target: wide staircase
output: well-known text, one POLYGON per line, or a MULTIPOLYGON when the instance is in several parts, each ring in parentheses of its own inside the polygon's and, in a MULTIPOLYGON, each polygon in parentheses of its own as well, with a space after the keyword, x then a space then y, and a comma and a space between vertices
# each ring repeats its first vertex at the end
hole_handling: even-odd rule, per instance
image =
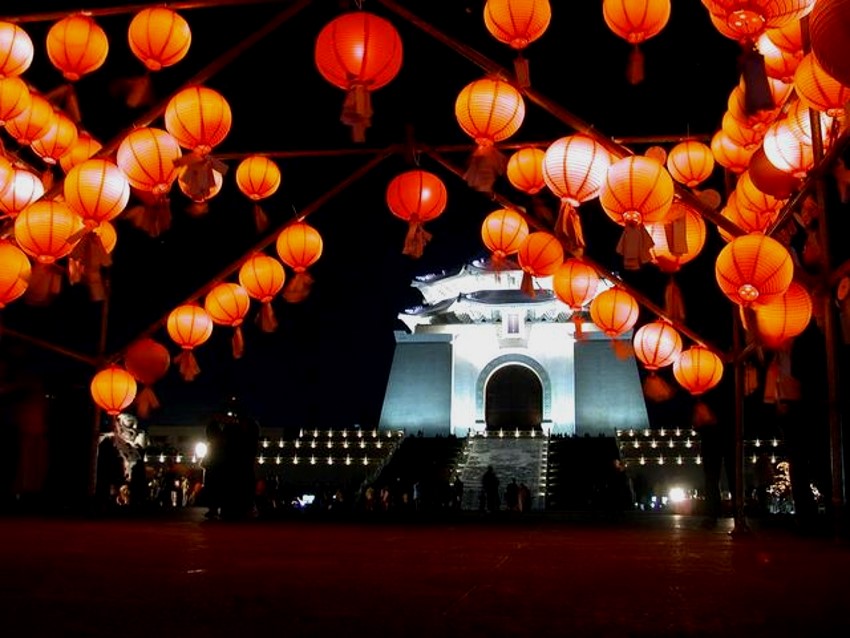
POLYGON ((543 510, 546 506, 546 483, 548 439, 538 432, 506 432, 501 435, 494 433, 472 436, 467 439, 457 470, 464 485, 462 508, 466 510, 478 510, 480 506, 480 498, 482 477, 488 466, 492 466, 500 482, 499 487, 501 507, 505 507, 504 491, 511 479, 515 479, 518 485, 524 483, 529 489, 531 495, 530 510, 543 510))
POLYGON ((631 499, 624 467, 619 463, 620 453, 616 438, 607 436, 567 436, 552 438, 550 442, 549 459, 547 509, 552 510, 587 512, 622 510, 631 506, 631 499))

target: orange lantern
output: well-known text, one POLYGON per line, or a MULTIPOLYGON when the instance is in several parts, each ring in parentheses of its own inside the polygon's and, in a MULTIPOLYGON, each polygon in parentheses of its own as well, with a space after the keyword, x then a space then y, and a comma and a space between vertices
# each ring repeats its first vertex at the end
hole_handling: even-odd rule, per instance
POLYGON ((679 357, 673 364, 673 375, 677 382, 692 395, 698 396, 713 388, 721 381, 723 373, 723 363, 719 356, 704 346, 696 345, 682 351, 679 357))
POLYGON ((107 221, 103 221, 94 228, 92 232, 99 240, 106 254, 112 253, 117 243, 117 232, 112 224, 107 221))
POLYGON ((151 193, 156 196, 165 196, 171 188, 178 175, 178 168, 175 163, 183 155, 178 142, 171 134, 164 130, 151 127, 142 127, 131 132, 121 141, 116 154, 116 163, 124 173, 132 187, 142 191, 151 193))
POLYGON ((675 145, 670 151, 667 157, 666 165, 671 177, 676 181, 683 184, 689 188, 695 188, 711 176, 715 163, 711 148, 705 144, 696 140, 686 140, 675 145))
POLYGON ((621 225, 635 225, 663 221, 669 211, 674 196, 674 185, 670 175, 661 163, 653 158, 642 156, 631 156, 615 161, 609 168, 599 193, 600 204, 611 219, 621 225))
POLYGON ((845 86, 850 86, 850 61, 847 60, 846 45, 850 38, 850 4, 845 0, 818 0, 812 10, 809 22, 809 30, 812 50, 822 68, 833 78, 845 86))
POLYGON ((506 174, 509 182, 517 189, 530 195, 535 195, 546 186, 543 174, 543 161, 546 153, 541 149, 534 147, 525 147, 512 154, 508 160, 506 174))
POLYGON ((213 287, 207 295, 204 302, 204 307, 214 323, 234 328, 234 333, 232 341, 233 358, 241 358, 244 352, 244 341, 241 327, 250 307, 250 297, 246 289, 237 283, 222 283, 213 287))
POLYGON ((801 100, 796 100, 789 107, 786 114, 786 121, 792 133, 798 140, 807 144, 811 145, 813 141, 811 115, 816 114, 819 121, 822 142, 826 143, 829 137, 829 133, 833 123, 836 120, 825 113, 811 109, 801 100))
POLYGON ((94 156, 103 146, 86 131, 79 131, 76 141, 68 151, 59 158, 59 163, 63 171, 66 173, 74 166, 94 156))
POLYGON ((421 257, 425 246, 432 236, 424 229, 423 224, 434 219, 443 213, 447 204, 447 191, 444 184, 437 175, 420 169, 414 169, 400 174, 393 178, 387 187, 386 198, 387 204, 393 215, 408 222, 408 228, 402 253, 415 258, 421 257))
POLYGON ((0 309, 23 295, 28 287, 31 274, 31 267, 30 262, 25 253, 9 241, 0 240, 0 309))
POLYGON ((501 79, 488 77, 471 82, 462 89, 455 102, 455 116, 462 130, 475 141, 477 147, 472 157, 465 177, 468 185, 477 190, 490 193, 496 178, 506 170, 507 159, 494 147, 496 143, 508 139, 519 129, 525 117, 525 105, 522 95, 518 89, 510 83, 501 79))
POLYGON ((401 37, 391 22, 374 14, 362 10, 342 14, 323 27, 316 40, 314 55, 315 62, 320 73, 329 83, 347 92, 341 119, 344 124, 352 127, 352 135, 355 142, 365 142, 365 131, 371 124, 372 109, 371 102, 371 93, 392 81, 399 72, 403 56, 403 50, 401 37))
POLYGON ((612 338, 618 337, 625 334, 634 327, 639 315, 639 305, 633 296, 623 289, 615 286, 600 292, 590 303, 590 313, 593 323, 606 335, 612 338))
POLYGON ((690 206, 680 201, 675 201, 671 206, 669 220, 665 223, 655 223, 646 225, 653 242, 653 246, 651 250, 652 260, 662 271, 670 273, 678 271, 682 265, 691 261, 700 253, 705 243, 707 231, 705 222, 701 214, 690 206))
MULTIPOLYGON (((784 51, 791 53, 803 54, 803 41, 800 20, 792 20, 780 27, 770 28, 765 31, 765 35, 771 40, 771 42, 784 51)), ((810 21, 810 31, 811 29, 811 19, 810 21)))
POLYGON ((804 16, 811 10, 814 0, 783 0, 779 2, 775 0, 701 0, 713 18, 713 22, 721 34, 742 42, 752 42, 767 29, 779 28, 804 16))
POLYGON ((202 86, 192 86, 178 92, 168 102, 164 115, 165 128, 181 146, 201 157, 208 155, 215 146, 222 142, 229 132, 232 124, 232 113, 229 105, 223 96, 215 90, 202 86))
POLYGON ((780 170, 768 159, 763 146, 752 155, 747 173, 756 189, 779 200, 786 200, 801 186, 802 180, 790 173, 780 170))
POLYGON ((564 260, 564 251, 559 239, 552 234, 544 231, 538 231, 529 233, 518 249, 517 256, 520 267, 524 272, 521 284, 521 290, 532 297, 535 295, 533 278, 550 276, 554 274, 562 264, 564 260))
POLYGON ((294 222, 285 227, 279 234, 276 241, 276 250, 282 262, 294 270, 294 277, 289 281, 284 290, 283 296, 288 301, 294 303, 303 301, 309 293, 313 280, 307 270, 311 266, 321 257, 323 250, 323 239, 317 230, 302 220, 294 222))
POLYGON ((137 390, 137 385, 134 376, 117 365, 112 365, 98 372, 93 378, 90 385, 91 394, 96 404, 108 414, 114 417, 134 401, 137 390))
POLYGON ((643 55, 639 48, 640 44, 657 35, 666 25, 669 20, 671 11, 671 0, 603 0, 602 7, 604 20, 611 31, 633 46, 630 56, 627 71, 627 79, 632 84, 639 84, 644 79, 644 68, 643 55))
POLYGON ((11 176, 7 180, 7 187, 0 192, 0 212, 14 218, 25 208, 42 197, 45 191, 42 181, 36 174, 21 168, 12 168, 11 176))
POLYGON ((16 241, 22 250, 42 264, 50 264, 70 253, 76 243, 76 236, 83 226, 79 218, 65 202, 38 200, 20 212, 15 219, 14 229, 16 241))
POLYGON ((843 85, 824 70, 812 53, 808 53, 801 61, 794 75, 794 87, 799 98, 809 107, 833 117, 841 117, 844 112, 844 106, 850 99, 850 87, 843 85))
POLYGON ((169 335, 174 342, 182 348, 182 352, 173 359, 178 364, 181 375, 187 382, 193 380, 200 372, 193 350, 204 343, 210 338, 213 328, 213 322, 209 314, 199 305, 195 303, 189 303, 177 307, 168 315, 166 327, 169 335))
POLYGON ((740 173, 746 170, 750 160, 756 149, 747 149, 742 145, 735 143, 722 129, 713 135, 711 143, 711 149, 716 162, 733 173, 740 173))
POLYGON ((758 189, 748 171, 744 171, 739 177, 734 190, 735 198, 735 204, 742 219, 746 220, 745 225, 752 230, 763 231, 769 227, 782 207, 784 202, 758 189))
POLYGON ((55 23, 49 30, 47 36, 47 52, 51 63, 62 72, 64 78, 69 81, 75 81, 101 67, 106 60, 109 46, 107 35, 92 17, 81 13, 67 16, 55 23))
MULTIPOLYGON (((747 128, 759 133, 763 131, 780 113, 780 106, 775 106, 775 99, 773 100, 774 106, 770 108, 762 108, 755 111, 749 110, 746 101, 745 85, 741 80, 730 93, 727 103, 727 109, 731 117, 738 122, 744 122, 747 128)), ((736 122, 727 122, 727 128, 732 124, 736 122)), ((736 134, 736 139, 740 139, 736 134)), ((772 81, 768 79, 769 84, 772 81)), ((792 86, 783 84, 783 86, 792 86)))
POLYGON ((773 123, 766 132, 762 148, 769 162, 781 171, 788 173, 794 177, 801 179, 805 177, 814 164, 814 154, 812 144, 803 142, 795 136, 787 120, 781 120, 773 123))
POLYGON ((0 192, 5 191, 11 184, 15 174, 13 164, 0 155, 0 192))
POLYGON ((508 256, 516 253, 529 234, 528 224, 520 213, 511 209, 500 209, 487 215, 482 224, 481 234, 484 245, 491 252, 493 265, 498 270, 502 269, 508 256))
MULTIPOLYGON (((811 319, 813 306, 811 297, 805 287, 793 280, 785 293, 768 302, 754 307, 755 330, 760 344, 769 349, 779 349, 786 345, 788 341, 802 333, 808 325, 811 319)), ((745 326, 751 328, 754 326, 745 326)))
POLYGON ((7 121, 25 112, 30 106, 32 101, 30 92, 26 83, 18 77, 14 76, 8 77, 0 77, 0 126, 5 126, 7 121))
POLYGON ((268 222, 267 217, 258 202, 272 196, 279 188, 281 181, 281 171, 275 162, 267 157, 259 155, 252 155, 242 160, 237 167, 236 174, 236 184, 240 191, 254 203, 254 212, 255 224, 259 230, 265 230, 268 222))
POLYGON ((77 126, 70 118, 60 111, 57 111, 46 133, 32 141, 31 148, 47 165, 54 165, 58 163, 60 157, 69 151, 73 146, 78 136, 77 126))
POLYGON ((31 39, 24 29, 16 24, 0 20, 0 78, 6 78, 19 76, 29 68, 33 60, 34 54, 34 47, 31 39))
POLYGON ((760 144, 763 137, 765 125, 763 124, 757 129, 752 126, 746 121, 738 119, 732 112, 727 110, 723 116, 721 125, 723 131, 729 138, 732 142, 749 150, 755 150, 760 144))
POLYGON ((548 27, 551 20, 551 8, 548 0, 487 0, 484 7, 484 24, 489 33, 499 41, 510 46, 519 53, 515 61, 515 72, 519 86, 528 87, 530 83, 527 61, 522 57, 522 52, 528 45, 542 36, 548 27))
POLYGON ((580 259, 567 257, 553 275, 552 285, 555 295, 572 310, 572 318, 575 328, 576 339, 582 337, 582 319, 581 314, 584 306, 590 302, 596 295, 600 279, 595 269, 580 259))
POLYGON ((136 405, 139 416, 146 418, 152 410, 158 408, 160 404, 152 388, 153 384, 165 376, 171 364, 170 354, 165 346, 150 338, 142 338, 132 343, 127 349, 124 355, 124 363, 126 368, 143 387, 137 395, 136 405))
POLYGON ((791 52, 783 49, 776 45, 770 38, 766 31, 757 39, 757 48, 764 58, 767 76, 788 83, 793 82, 793 77, 797 67, 803 55, 802 50, 795 52, 791 52))
POLYGON ((274 298, 283 288, 285 281, 285 270, 279 261, 262 253, 256 253, 247 259, 240 268, 238 276, 239 282, 251 297, 262 304, 257 319, 258 324, 263 332, 271 332, 276 329, 277 323, 271 303, 274 298))
POLYGON ((130 50, 144 65, 149 71, 157 71, 175 64, 185 58, 191 43, 191 30, 186 20, 176 12, 166 7, 150 7, 140 10, 131 20, 128 31, 128 39, 130 50))
POLYGON ((633 340, 633 345, 636 357, 641 361, 647 370, 654 371, 673 364, 682 352, 682 338, 672 325, 666 321, 659 320, 645 324, 636 330, 633 340))
POLYGON ((47 133, 57 116, 51 103, 41 95, 31 92, 30 107, 18 115, 6 121, 5 126, 8 133, 22 146, 27 146, 47 133))
POLYGON ((793 262, 787 249, 778 241, 760 233, 753 233, 733 238, 720 252, 716 260, 715 269, 716 279, 724 295, 734 303, 747 307, 755 303, 764 304, 785 293, 793 278, 793 262))
POLYGON ((63 188, 66 203, 80 216, 87 227, 92 229, 104 221, 112 220, 124 210, 129 200, 130 188, 127 178, 118 166, 109 160, 96 158, 86 160, 70 169, 64 181, 63 188))

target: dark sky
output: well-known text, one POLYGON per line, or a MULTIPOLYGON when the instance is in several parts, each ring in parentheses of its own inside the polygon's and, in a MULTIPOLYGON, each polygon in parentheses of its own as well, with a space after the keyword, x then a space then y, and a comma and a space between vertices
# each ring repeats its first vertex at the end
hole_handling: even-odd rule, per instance
MULTIPOLYGON (((433 238, 419 261, 401 254, 406 225, 391 215, 384 200, 386 185, 396 174, 413 166, 405 155, 395 154, 308 216, 307 221, 323 234, 324 256, 311 270, 316 282, 308 299, 300 304, 273 302, 280 326, 274 334, 261 333, 250 318, 245 327, 245 356, 237 362, 230 353, 230 329, 216 327, 210 341, 196 351, 202 374, 192 382, 182 381, 175 368, 155 387, 163 405, 153 420, 165 423, 201 421, 231 393, 237 393, 266 426, 377 424, 391 360, 398 312, 419 300, 409 286, 413 275, 453 268, 484 253, 479 234, 481 219, 499 206, 425 155, 418 155, 419 166, 439 174, 449 189, 446 213, 426 226, 433 238)), ((180 11, 193 29, 192 47, 184 62, 153 75, 154 89, 160 101, 201 72, 206 85, 225 95, 233 111, 233 130, 213 153, 231 157, 252 152, 361 149, 364 153, 319 157, 296 153, 278 160, 283 176, 280 191, 262 204, 276 230, 376 156, 367 152, 411 139, 432 147, 461 145, 462 151, 444 153, 451 162, 463 167, 473 147, 454 119, 453 102, 465 84, 484 76, 482 69, 375 1, 363 1, 363 8, 392 20, 404 42, 404 62, 398 78, 373 95, 374 117, 363 144, 352 143, 349 129, 338 121, 344 94, 321 78, 313 63, 313 42, 318 31, 347 5, 333 0, 317 0, 213 74, 207 65, 295 2, 257 3, 180 11)), ((728 96, 738 79, 738 46, 715 31, 701 2, 674 2, 671 20, 661 34, 643 45, 647 79, 634 87, 624 79, 628 45, 605 27, 599 2, 553 3, 554 14, 548 32, 527 49, 533 88, 599 131, 616 138, 709 136, 719 127, 728 96)), ((231 173, 205 216, 192 218, 185 210, 188 202, 175 187, 172 194, 173 226, 154 239, 119 217, 108 317, 107 354, 119 351, 222 273, 235 282, 235 265, 264 237, 254 228, 250 202, 236 190, 231 173)), ((141 74, 142 67, 125 46, 130 14, 116 13, 96 17, 113 42, 105 66, 75 83, 85 128, 103 142, 111 142, 147 112, 129 108, 112 89, 116 81, 141 74)), ((19 301, 2 312, 5 326, 63 347, 93 355, 97 350, 102 305, 89 302, 85 288, 66 286, 48 307, 29 307, 19 301)), ((726 348, 733 309, 718 292, 713 277, 713 259, 722 243, 713 227, 703 254, 679 274, 692 329, 726 348)), ((481 16, 483 1, 402 0, 398 3, 443 33, 510 69, 515 53, 488 35, 481 16)), ((582 208, 590 257, 618 272, 622 265, 614 250, 620 231, 593 202, 582 208)), ((93 369, 33 348, 33 356, 55 387, 85 393, 93 369)), ((24 77, 45 93, 64 84, 45 56, 44 38, 50 21, 22 21, 36 46, 36 61, 24 77)), ((511 142, 551 141, 574 130, 528 100, 525 122, 511 142)), ((665 277, 652 266, 622 276, 660 304, 665 277)), ((495 190, 519 204, 529 204, 502 178, 495 190)), ((161 327, 151 333, 176 356, 178 350, 161 327)), ((38 11, 80 7, 77 3, 44 1, 38 11)), ((723 188, 719 170, 709 185, 723 188)), ((642 153, 648 144, 635 142, 631 148, 642 153)), ((86 9, 117 4, 90 2, 86 9)), ((225 160, 235 174, 236 160, 225 160)), ((644 311, 642 322, 655 318, 644 311)))

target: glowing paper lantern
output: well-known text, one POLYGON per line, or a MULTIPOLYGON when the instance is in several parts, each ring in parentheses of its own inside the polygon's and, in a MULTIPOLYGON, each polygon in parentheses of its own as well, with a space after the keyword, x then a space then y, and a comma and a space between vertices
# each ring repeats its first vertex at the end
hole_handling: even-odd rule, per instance
POLYGON ((760 144, 764 134, 764 125, 755 128, 746 121, 738 119, 732 112, 727 110, 722 119, 721 125, 723 131, 732 142, 749 150, 755 150, 760 144))
POLYGON ((603 0, 602 7, 604 21, 611 31, 633 46, 629 60, 627 78, 631 84, 638 84, 644 79, 644 68, 643 55, 639 48, 640 44, 660 33, 669 20, 671 9, 671 0, 603 0))
POLYGON ((82 221, 65 202, 38 200, 20 212, 15 219, 14 229, 16 241, 22 250, 42 264, 50 264, 70 253, 76 243, 76 235, 82 228, 82 221))
POLYGON ((31 92, 30 107, 18 115, 7 120, 5 126, 8 133, 22 146, 27 146, 47 133, 57 116, 51 103, 41 95, 31 92))
POLYGON ((20 168, 12 168, 10 176, 7 180, 7 187, 0 190, 0 212, 14 218, 25 208, 42 197, 45 191, 43 184, 39 176, 27 170, 20 168))
POLYGON ((174 163, 183 155, 176 139, 165 130, 152 127, 143 127, 130 132, 119 145, 116 155, 116 163, 124 173, 132 187, 161 197, 168 193, 178 176, 178 166, 174 163))
POLYGON ((63 184, 63 190, 66 202, 71 209, 80 216, 87 227, 92 229, 102 222, 114 219, 124 210, 129 200, 130 188, 127 178, 117 165, 106 159, 95 158, 86 160, 72 168, 68 173, 63 184))
POLYGON ((606 335, 613 338, 623 335, 633 328, 639 316, 639 305, 633 296, 621 288, 613 287, 600 292, 590 303, 590 313, 593 323, 606 335))
POLYGON ((845 0, 817 0, 812 10, 809 22, 809 30, 812 50, 822 68, 837 81, 846 86, 850 86, 850 63, 847 59, 846 51, 847 43, 850 39, 850 4, 845 0))
POLYGON ((66 173, 74 166, 94 156, 103 146, 86 131, 79 131, 76 141, 68 151, 60 157, 59 163, 63 171, 66 173))
POLYGON ((0 240, 0 309, 23 295, 28 287, 31 274, 31 267, 30 262, 25 253, 9 241, 0 240))
POLYGON ((711 148, 705 144, 696 140, 686 140, 675 145, 670 151, 667 157, 666 165, 671 177, 676 181, 690 188, 695 188, 711 176, 715 163, 711 148))
POLYGON ((665 223, 648 224, 647 229, 653 241, 652 254, 652 262, 658 266, 662 271, 671 273, 679 270, 681 266, 689 262, 699 255, 705 243, 707 231, 705 222, 701 214, 688 205, 681 202, 676 201, 671 205, 670 219, 665 223))
POLYGON ((524 274, 521 284, 521 290, 531 296, 535 296, 533 277, 546 277, 554 274, 562 264, 564 260, 564 250, 558 238, 552 234, 544 231, 530 232, 521 244, 517 253, 518 262, 524 274))
POLYGON ((146 418, 152 410, 161 406, 151 386, 164 377, 171 365, 171 358, 167 348, 163 345, 151 338, 142 338, 132 343, 127 349, 124 355, 124 366, 143 387, 137 394, 136 403, 139 416, 146 418))
POLYGON ((232 343, 233 354, 234 358, 241 358, 244 352, 244 341, 241 327, 250 307, 250 297, 246 289, 237 283, 221 283, 212 288, 205 298, 204 307, 214 323, 234 328, 232 343))
POLYGON ((760 345, 772 349, 778 349, 782 347, 790 340, 802 333, 809 324, 812 314, 812 299, 805 287, 793 280, 785 293, 763 304, 754 307, 755 328, 760 345))
POLYGON ((807 14, 814 4, 814 0, 701 0, 714 19, 713 22, 721 34, 742 42, 753 41, 768 28, 779 28, 807 14))
POLYGON ((25 112, 31 105, 31 95, 28 87, 26 83, 18 77, 14 76, 8 77, 0 77, 0 126, 5 126, 7 121, 25 112))
POLYGON ((103 29, 88 15, 78 13, 67 16, 55 23, 49 30, 47 36, 47 52, 51 63, 62 72, 64 78, 70 81, 75 81, 101 67, 105 61, 108 53, 108 39, 103 29))
POLYGON ((165 128, 183 148, 187 149, 202 157, 210 153, 213 148, 222 142, 229 132, 232 124, 232 112, 226 100, 219 92, 204 86, 192 86, 178 92, 168 102, 164 115, 165 128))
POLYGON ((711 149, 716 162, 733 173, 740 173, 746 170, 752 156, 755 152, 756 148, 749 149, 735 142, 721 129, 713 135, 711 143, 711 149))
POLYGON ((763 146, 752 155, 747 173, 754 186, 763 193, 779 200, 786 200, 803 184, 801 179, 788 172, 782 171, 768 159, 763 146))
POLYGON ((431 236, 423 227, 424 223, 434 219, 443 213, 447 204, 447 191, 444 184, 437 175, 420 169, 414 169, 400 174, 393 178, 387 187, 386 202, 392 214, 408 223, 408 228, 402 253, 418 259, 431 236))
POLYGON ((102 221, 98 226, 93 229, 92 233, 98 237, 106 254, 112 253, 117 243, 117 232, 115 229, 114 225, 107 221, 102 221))
POLYGON ((555 295, 572 310, 572 318, 575 328, 576 339, 582 336, 582 319, 581 314, 584 307, 595 297, 599 285, 600 277, 594 268, 580 259, 574 258, 566 258, 553 275, 552 284, 555 295))
POLYGON ((157 71, 175 64, 184 58, 188 51, 191 43, 191 30, 186 20, 176 12, 166 7, 150 7, 140 10, 131 21, 128 31, 128 41, 131 52, 151 71, 157 71))
POLYGON ((181 375, 186 381, 191 381, 201 372, 193 352, 195 348, 203 344, 210 338, 213 328, 213 321, 207 312, 199 305, 194 302, 176 307, 168 316, 166 325, 167 331, 172 340, 182 348, 182 352, 173 359, 178 364, 181 375))
POLYGON ((497 271, 503 267, 507 257, 516 253, 529 234, 528 224, 520 213, 511 209, 500 209, 487 215, 482 224, 481 233, 483 242, 492 255, 492 262, 497 271))
POLYGON ((258 253, 248 258, 240 268, 238 276, 240 285, 248 292, 249 296, 263 304, 256 319, 260 327, 264 332, 271 332, 276 329, 277 323, 271 303, 274 298, 283 288, 285 281, 285 269, 279 261, 262 253, 258 253))
POLYGON ((77 126, 70 118, 60 111, 57 111, 47 131, 36 139, 31 142, 31 149, 49 165, 54 165, 58 163, 60 157, 69 151, 77 140, 78 134, 77 126))
POLYGON ((720 252, 716 260, 715 269, 716 280, 724 295, 734 303, 746 307, 755 303, 764 304, 785 293, 793 278, 793 262, 786 248, 778 241, 762 234, 754 233, 733 238, 720 252))
POLYGON ((642 363, 647 370, 653 371, 673 364, 682 351, 682 338, 672 325, 665 321, 653 321, 642 326, 636 330, 633 340, 635 355, 642 363))
POLYGON ((719 356, 703 346, 696 345, 682 351, 672 368, 674 377, 679 384, 692 395, 698 396, 713 388, 721 381, 723 373, 723 363, 719 356))
POLYGON ((134 401, 137 390, 137 384, 133 375, 117 365, 112 365, 96 373, 90 384, 90 391, 95 403, 108 414, 114 417, 134 401))
POLYGON ((0 78, 6 78, 19 76, 29 68, 33 60, 34 54, 34 47, 31 39, 25 30, 16 24, 0 20, 0 78))
POLYGON ((753 181, 748 171, 744 171, 739 177, 734 190, 736 207, 747 228, 753 230, 762 231, 767 229, 783 206, 783 201, 760 190, 753 181))
POLYGON ((794 135, 787 120, 782 120, 773 123, 766 132, 762 147, 769 162, 781 171, 788 173, 794 177, 801 179, 805 177, 814 164, 814 154, 812 144, 803 142, 794 135))
POLYGON ((323 27, 316 40, 314 55, 316 66, 325 80, 346 92, 341 121, 351 127, 354 142, 365 141, 365 131, 371 124, 372 109, 371 102, 371 93, 392 81, 399 72, 403 56, 402 42, 399 34, 391 22, 374 14, 361 10, 342 14, 323 27))
POLYGON ((527 62, 522 56, 522 51, 545 33, 551 20, 551 8, 548 0, 487 0, 484 7, 484 24, 489 33, 497 40, 510 46, 519 53, 515 63, 515 71, 519 86, 529 86, 530 82, 527 62))
POLYGON ((530 195, 535 195, 546 186, 543 174, 543 161, 546 153, 541 149, 534 147, 526 147, 516 151, 509 157, 506 170, 506 176, 513 187, 530 195))
POLYGON ((822 68, 813 54, 809 52, 801 61, 794 75, 794 87, 799 98, 809 107, 825 113, 832 117, 842 116, 844 112, 844 106, 850 98, 850 87, 844 85, 830 75, 822 68))
POLYGON ((292 269, 295 274, 286 286, 283 295, 286 300, 293 303, 303 301, 309 293, 313 280, 307 269, 318 261, 323 251, 323 239, 316 229, 303 221, 296 221, 283 229, 279 234, 276 241, 276 249, 281 261, 292 269))
POLYGON ((659 161, 643 156, 631 156, 615 161, 609 168, 599 193, 600 204, 611 219, 621 225, 650 223, 663 221, 673 201, 674 187, 671 176, 659 161))
POLYGON ((803 56, 802 51, 796 52, 790 52, 779 47, 770 39, 767 32, 758 37, 757 48, 764 58, 765 64, 766 72, 769 77, 774 78, 786 83, 793 83, 793 77, 797 67, 803 56))
POLYGON ((821 141, 825 143, 828 139, 830 130, 832 125, 835 120, 825 113, 811 109, 801 100, 796 100, 790 106, 787 111, 786 120, 788 126, 794 136, 802 142, 811 145, 813 141, 811 115, 817 114, 819 122, 821 135, 821 141))

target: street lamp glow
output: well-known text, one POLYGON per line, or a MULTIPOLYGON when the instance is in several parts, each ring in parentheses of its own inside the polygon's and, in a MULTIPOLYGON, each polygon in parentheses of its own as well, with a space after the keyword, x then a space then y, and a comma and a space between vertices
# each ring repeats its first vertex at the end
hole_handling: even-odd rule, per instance
POLYGON ((198 442, 195 446, 195 455, 198 459, 202 459, 206 457, 208 450, 208 445, 204 442, 198 442))
POLYGON ((680 487, 672 487, 669 492, 669 501, 672 503, 678 503, 683 502, 686 498, 685 490, 680 487))

